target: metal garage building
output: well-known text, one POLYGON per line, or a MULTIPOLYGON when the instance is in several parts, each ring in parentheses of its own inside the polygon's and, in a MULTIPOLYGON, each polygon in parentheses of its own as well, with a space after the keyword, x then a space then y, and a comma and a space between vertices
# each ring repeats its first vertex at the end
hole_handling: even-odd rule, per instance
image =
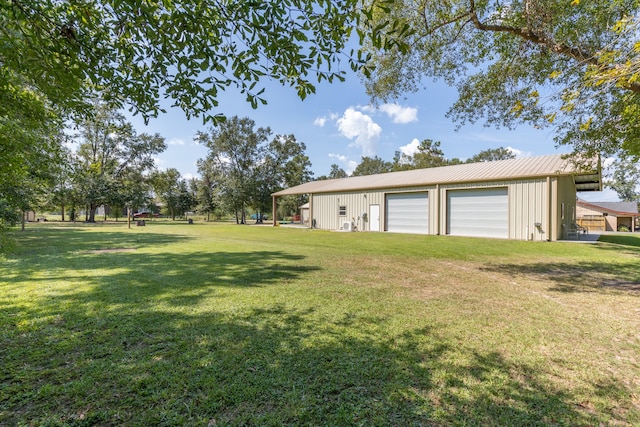
POLYGON ((319 229, 336 230, 382 231, 403 233, 440 234, 532 240, 557 240, 565 237, 566 232, 576 221, 576 191, 601 191, 601 174, 599 165, 585 169, 584 165, 565 159, 563 155, 545 156, 467 164, 311 182, 273 193, 275 218, 277 198, 285 195, 308 194, 311 226, 319 229))

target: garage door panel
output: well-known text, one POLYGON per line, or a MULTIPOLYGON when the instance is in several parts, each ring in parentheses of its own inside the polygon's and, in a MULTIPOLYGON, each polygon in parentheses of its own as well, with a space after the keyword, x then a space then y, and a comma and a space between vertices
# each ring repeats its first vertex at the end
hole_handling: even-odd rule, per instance
POLYGON ((428 193, 424 192, 412 193, 387 194, 386 207, 387 231, 391 232, 406 233, 419 233, 424 234, 428 233, 428 193))
POLYGON ((495 237, 508 238, 508 192, 507 188, 492 189, 464 190, 451 191, 447 192, 448 210, 448 232, 452 235, 484 237, 495 237))

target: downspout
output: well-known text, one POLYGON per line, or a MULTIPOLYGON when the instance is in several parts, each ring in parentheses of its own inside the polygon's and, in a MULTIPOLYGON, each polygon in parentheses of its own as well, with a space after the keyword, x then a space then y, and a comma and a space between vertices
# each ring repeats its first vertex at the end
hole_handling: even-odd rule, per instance
POLYGON ((310 193, 309 196, 309 228, 313 228, 314 219, 313 210, 313 193, 310 193))

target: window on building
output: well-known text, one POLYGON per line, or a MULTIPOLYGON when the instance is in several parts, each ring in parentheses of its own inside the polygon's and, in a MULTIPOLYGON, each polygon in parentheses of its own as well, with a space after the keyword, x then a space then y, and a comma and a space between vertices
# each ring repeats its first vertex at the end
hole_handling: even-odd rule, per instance
POLYGON ((346 216, 347 214, 347 207, 345 206, 339 206, 339 213, 338 211, 339 216, 346 216))

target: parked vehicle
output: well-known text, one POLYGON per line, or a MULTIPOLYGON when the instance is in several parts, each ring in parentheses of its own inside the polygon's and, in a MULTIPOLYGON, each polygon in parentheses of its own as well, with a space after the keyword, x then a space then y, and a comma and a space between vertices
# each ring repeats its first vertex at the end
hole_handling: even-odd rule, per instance
POLYGON ((257 220, 259 219, 265 221, 263 220, 268 220, 268 218, 266 214, 259 214, 255 213, 257 214, 253 214, 249 217, 253 220, 257 220))

